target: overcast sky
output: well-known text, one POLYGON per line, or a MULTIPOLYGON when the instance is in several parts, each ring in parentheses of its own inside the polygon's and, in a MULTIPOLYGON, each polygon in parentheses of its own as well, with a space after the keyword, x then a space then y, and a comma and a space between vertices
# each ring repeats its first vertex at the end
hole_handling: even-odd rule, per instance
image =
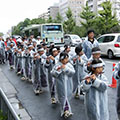
POLYGON ((12 26, 16 25, 21 21, 22 21, 26 18, 28 18, 32 19, 33 18, 37 18, 39 14, 40 14, 47 11, 47 8, 55 3, 57 3, 60 1, 58 0, 1 0, 0 3, 0 32, 4 32, 4 33, 8 31, 11 27, 12 26))

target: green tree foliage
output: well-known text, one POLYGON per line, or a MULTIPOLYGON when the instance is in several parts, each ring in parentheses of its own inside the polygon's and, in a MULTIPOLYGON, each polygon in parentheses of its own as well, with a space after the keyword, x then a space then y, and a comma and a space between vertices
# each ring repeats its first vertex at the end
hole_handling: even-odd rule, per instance
POLYGON ((4 35, 1 31, 0 34, 0 36, 3 36, 4 35))
MULTIPOLYGON (((82 13, 81 12, 80 16, 84 21, 85 22, 81 21, 81 24, 85 29, 87 31, 90 29, 94 29, 96 33, 96 35, 97 35, 113 32, 117 32, 119 31, 120 33, 119 23, 118 25, 118 20, 116 18, 115 13, 113 16, 112 9, 112 5, 110 1, 105 1, 107 2, 103 2, 101 5, 101 8, 102 6, 103 10, 98 11, 98 15, 97 16, 92 12, 88 6, 88 3, 86 3, 86 7, 84 7, 82 13)), ((83 33, 84 35, 84 32, 83 33)))
POLYGON ((86 30, 84 26, 75 26, 73 30, 73 34, 75 34, 81 37, 87 36, 86 35, 86 30))
POLYGON ((27 18, 22 22, 18 23, 17 26, 14 27, 12 32, 13 36, 14 34, 19 35, 21 34, 21 30, 30 25, 35 24, 40 24, 45 23, 45 19, 37 18, 31 20, 28 18, 27 18))
POLYGON ((40 24, 45 23, 45 19, 38 18, 34 18, 36 19, 32 19, 30 22, 30 26, 32 24, 40 24))
POLYGON ((89 29, 94 27, 95 19, 95 15, 90 9, 88 5, 88 2, 86 2, 86 5, 83 9, 82 14, 81 12, 80 17, 84 20, 80 21, 82 26, 87 30, 89 30, 89 29))
MULTIPOLYGON (((76 26, 75 20, 74 20, 72 12, 70 8, 69 7, 67 13, 66 11, 67 20, 63 22, 64 32, 70 34, 76 34, 80 36, 80 37, 85 36, 86 36, 87 31, 90 29, 94 29, 96 33, 97 36, 103 34, 112 32, 120 32, 120 27, 119 23, 116 18, 115 13, 113 16, 112 9, 112 3, 111 5, 110 1, 106 1, 101 4, 101 7, 104 9, 100 11, 98 11, 98 15, 95 15, 90 9, 88 5, 88 3, 86 3, 86 5, 83 9, 83 10, 80 15, 80 16, 83 20, 79 21, 81 22, 81 26, 76 26)), ((19 35, 21 30, 29 25, 34 24, 51 23, 62 23, 63 20, 61 15, 58 13, 55 20, 53 20, 51 16, 49 18, 46 22, 45 19, 37 18, 35 18, 31 20, 28 18, 27 18, 22 22, 18 23, 18 25, 14 27, 12 34, 17 34, 19 35)))
MULTIPOLYGON (((112 32, 112 29, 116 30, 115 29, 115 27, 117 31, 118 30, 117 27, 119 22, 118 21, 116 18, 116 17, 115 13, 113 16, 112 11, 112 3, 111 5, 110 1, 106 1, 108 2, 104 2, 101 4, 101 8, 102 6, 103 10, 98 11, 99 15, 96 19, 96 26, 98 27, 100 35, 101 34, 103 34, 107 33, 112 32)), ((116 32, 115 30, 114 32, 116 32)))
POLYGON ((56 23, 62 23, 63 18, 62 17, 58 11, 55 21, 54 19, 55 24, 56 23))
POLYGON ((18 25, 13 28, 12 34, 20 35, 20 31, 22 30, 23 26, 23 22, 20 22, 18 25))
POLYGON ((68 20, 63 22, 65 23, 63 25, 65 33, 73 33, 73 30, 76 25, 74 18, 73 20, 73 15, 71 9, 69 7, 68 10, 66 13, 67 18, 68 20))
POLYGON ((0 120, 7 120, 8 119, 6 115, 5 116, 1 110, 0 111, 0 120))
POLYGON ((50 15, 49 18, 47 21, 47 23, 52 23, 53 21, 52 17, 50 15))

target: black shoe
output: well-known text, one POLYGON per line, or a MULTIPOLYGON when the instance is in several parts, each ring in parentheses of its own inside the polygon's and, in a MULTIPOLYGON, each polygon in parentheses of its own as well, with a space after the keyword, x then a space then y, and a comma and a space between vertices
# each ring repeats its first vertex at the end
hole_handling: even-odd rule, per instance
POLYGON ((80 95, 84 95, 86 94, 82 91, 80 91, 80 95))

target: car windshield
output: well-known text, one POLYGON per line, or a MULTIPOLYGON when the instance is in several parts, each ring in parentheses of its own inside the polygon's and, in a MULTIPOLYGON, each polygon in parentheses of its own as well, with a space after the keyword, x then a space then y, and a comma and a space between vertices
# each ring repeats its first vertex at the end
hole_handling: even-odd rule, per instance
POLYGON ((120 36, 118 36, 117 42, 120 42, 120 36))
POLYGON ((80 37, 76 35, 72 35, 71 38, 72 39, 80 39, 80 37))

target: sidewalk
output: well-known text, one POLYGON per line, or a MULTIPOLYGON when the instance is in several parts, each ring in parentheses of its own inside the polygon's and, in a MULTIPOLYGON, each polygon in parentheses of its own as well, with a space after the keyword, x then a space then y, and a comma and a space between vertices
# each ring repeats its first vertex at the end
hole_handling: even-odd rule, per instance
POLYGON ((18 115, 19 117, 20 115, 21 120, 31 120, 31 118, 27 112, 23 107, 21 104, 21 103, 17 98, 17 93, 18 93, 14 86, 13 86, 7 78, 7 76, 6 78, 4 72, 3 74, 1 67, 0 70, 0 88, 3 90, 9 101, 13 107, 15 111, 18 115))

